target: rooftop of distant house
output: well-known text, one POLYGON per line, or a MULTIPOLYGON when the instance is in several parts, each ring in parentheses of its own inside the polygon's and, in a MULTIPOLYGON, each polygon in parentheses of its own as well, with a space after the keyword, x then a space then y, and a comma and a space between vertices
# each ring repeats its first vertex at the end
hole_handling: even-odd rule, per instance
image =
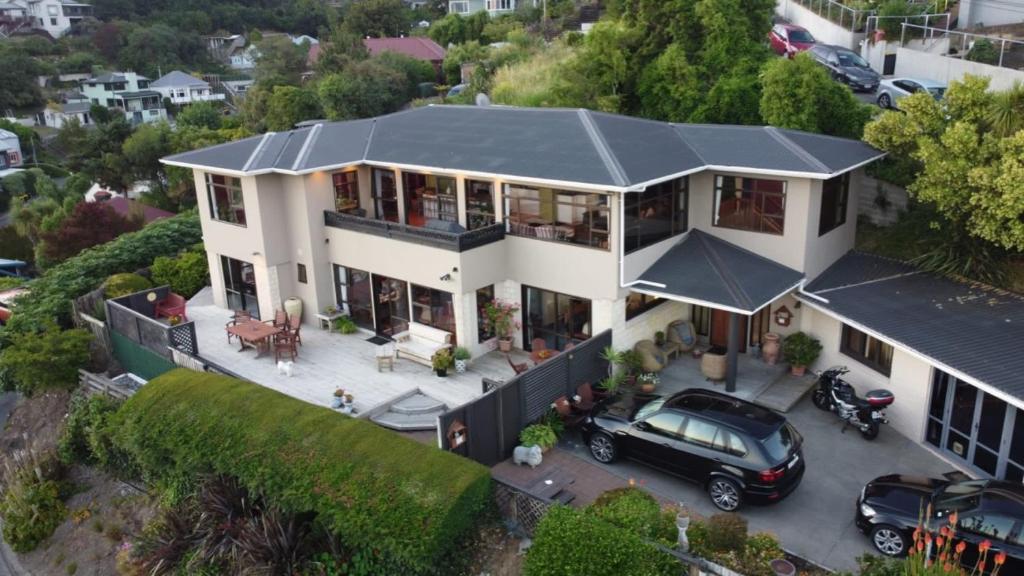
POLYGON ((201 79, 177 70, 168 73, 156 80, 150 83, 150 88, 179 87, 184 86, 209 88, 209 84, 201 79))

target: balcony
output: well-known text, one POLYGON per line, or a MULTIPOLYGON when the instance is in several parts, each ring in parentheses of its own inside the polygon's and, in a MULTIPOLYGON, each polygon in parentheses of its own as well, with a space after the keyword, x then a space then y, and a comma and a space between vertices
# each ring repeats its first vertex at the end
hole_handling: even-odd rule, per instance
POLYGON ((463 252, 502 240, 505 235, 504 224, 497 224, 461 233, 455 233, 367 218, 331 211, 325 211, 325 226, 359 232, 456 252, 463 252))

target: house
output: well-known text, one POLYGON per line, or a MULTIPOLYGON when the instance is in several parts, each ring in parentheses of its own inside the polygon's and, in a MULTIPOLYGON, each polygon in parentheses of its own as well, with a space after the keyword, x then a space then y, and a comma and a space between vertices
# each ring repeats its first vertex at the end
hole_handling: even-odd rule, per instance
POLYGON ((103 201, 121 216, 128 217, 136 213, 141 212, 144 224, 148 224, 157 220, 173 217, 174 213, 159 208, 144 204, 136 200, 129 199, 119 195, 103 201))
POLYGON ((0 171, 4 171, 22 166, 24 162, 24 156, 22 153, 18 136, 12 132, 0 129, 0 171))
POLYGON ((539 4, 538 0, 449 0, 448 5, 448 10, 449 14, 458 14, 463 16, 467 16, 477 12, 486 10, 491 17, 513 12, 520 6, 527 5, 531 7, 537 7, 539 4))
POLYGON ((180 71, 175 70, 166 74, 160 78, 150 83, 149 88, 158 92, 172 103, 176 105, 185 105, 197 102, 208 101, 219 101, 225 98, 224 94, 214 93, 209 83, 203 80, 180 71))
POLYGON ((0 4, 0 20, 7 18, 28 19, 27 25, 34 29, 47 32, 54 38, 58 38, 64 35, 70 28, 84 19, 93 15, 93 8, 90 4, 68 0, 8 0, 0 4))
POLYGON ((91 103, 87 100, 62 103, 49 103, 42 113, 44 125, 52 128, 59 129, 63 127, 67 122, 73 118, 77 119, 81 125, 85 126, 93 124, 90 113, 91 103))
POLYGON ((371 56, 387 52, 392 52, 402 54, 412 58, 428 62, 433 66, 438 75, 438 80, 442 78, 442 66, 446 53, 445 49, 428 37, 402 37, 392 38, 387 37, 383 38, 367 38, 363 40, 364 45, 371 56))
POLYGON ((134 125, 167 120, 166 111, 163 104, 163 98, 160 92, 149 89, 150 83, 149 79, 134 72, 114 72, 94 77, 82 82, 81 87, 82 95, 92 103, 104 106, 109 109, 121 111, 127 121, 134 125))
POLYGON ((203 37, 208 51, 214 60, 226 65, 231 63, 232 56, 238 51, 245 48, 246 42, 245 36, 238 34, 232 34, 222 33, 203 37))

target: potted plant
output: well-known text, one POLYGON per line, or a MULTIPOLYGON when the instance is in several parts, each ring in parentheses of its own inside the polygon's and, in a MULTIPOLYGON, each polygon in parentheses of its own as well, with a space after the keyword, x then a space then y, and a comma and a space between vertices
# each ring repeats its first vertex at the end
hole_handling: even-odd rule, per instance
POLYGON ((639 352, 631 349, 620 352, 620 364, 623 368, 626 379, 626 383, 632 385, 636 383, 637 375, 641 372, 643 365, 643 359, 639 352))
POLYGON ((344 401, 341 408, 342 413, 349 414, 355 413, 354 402, 354 398, 353 394, 349 393, 345 393, 343 399, 344 401))
POLYGON ((453 365, 453 360, 451 352, 448 348, 444 348, 435 353, 432 359, 432 366, 438 377, 447 377, 447 370, 453 365))
POLYGON ((344 402, 345 391, 341 388, 337 388, 334 392, 333 397, 331 401, 331 407, 335 409, 341 408, 344 402))
POLYGON ((469 350, 464 347, 460 346, 455 348, 454 353, 454 364, 457 373, 464 373, 467 368, 467 363, 471 356, 469 350))
POLYGON ((610 396, 615 395, 625 379, 624 375, 620 373, 608 377, 600 381, 597 385, 597 389, 595 389, 595 394, 601 393, 599 394, 606 396, 610 396))
POLYGON ((539 446, 543 452, 546 452, 557 443, 557 436, 554 430, 547 424, 541 423, 537 423, 528 426, 522 430, 519 436, 519 440, 523 446, 539 446))
POLYGON ((648 394, 653 393, 660 382, 660 378, 657 373, 648 372, 640 375, 637 379, 637 381, 640 385, 641 392, 648 394))
POLYGON ((822 346, 819 340, 812 337, 803 332, 797 332, 786 337, 783 344, 783 352, 785 359, 791 366, 791 373, 795 376, 804 376, 807 366, 813 363, 818 357, 822 350, 822 346))
POLYGON ((665 331, 656 331, 654 339, 657 346, 663 346, 665 342, 665 331))
POLYGON ((325 307, 324 311, 327 316, 333 316, 338 313, 338 308, 333 305, 329 305, 325 307))
POLYGON ((342 334, 352 334, 358 331, 358 327, 350 316, 340 316, 333 320, 335 328, 342 334))
POLYGON ((170 326, 176 326, 182 322, 182 317, 179 315, 174 314, 176 315, 172 315, 168 318, 168 322, 170 326))
POLYGON ((616 350, 610 345, 604 348, 600 354, 600 357, 604 360, 608 362, 607 372, 609 377, 613 376, 615 372, 615 367, 622 363, 622 353, 616 350))
POLYGON ((515 330, 519 327, 515 319, 515 315, 519 310, 519 305, 511 302, 504 302, 495 298, 485 306, 486 326, 497 336, 499 350, 503 352, 511 351, 515 330))

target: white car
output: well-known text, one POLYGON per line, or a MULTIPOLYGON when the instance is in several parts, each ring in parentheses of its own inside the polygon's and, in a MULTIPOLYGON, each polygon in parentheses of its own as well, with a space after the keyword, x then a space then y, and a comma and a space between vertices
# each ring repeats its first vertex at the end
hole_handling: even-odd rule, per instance
POLYGON ((922 91, 927 91, 937 100, 942 98, 946 89, 946 85, 932 80, 902 77, 882 80, 878 88, 877 103, 882 108, 894 108, 899 100, 911 94, 922 91))

